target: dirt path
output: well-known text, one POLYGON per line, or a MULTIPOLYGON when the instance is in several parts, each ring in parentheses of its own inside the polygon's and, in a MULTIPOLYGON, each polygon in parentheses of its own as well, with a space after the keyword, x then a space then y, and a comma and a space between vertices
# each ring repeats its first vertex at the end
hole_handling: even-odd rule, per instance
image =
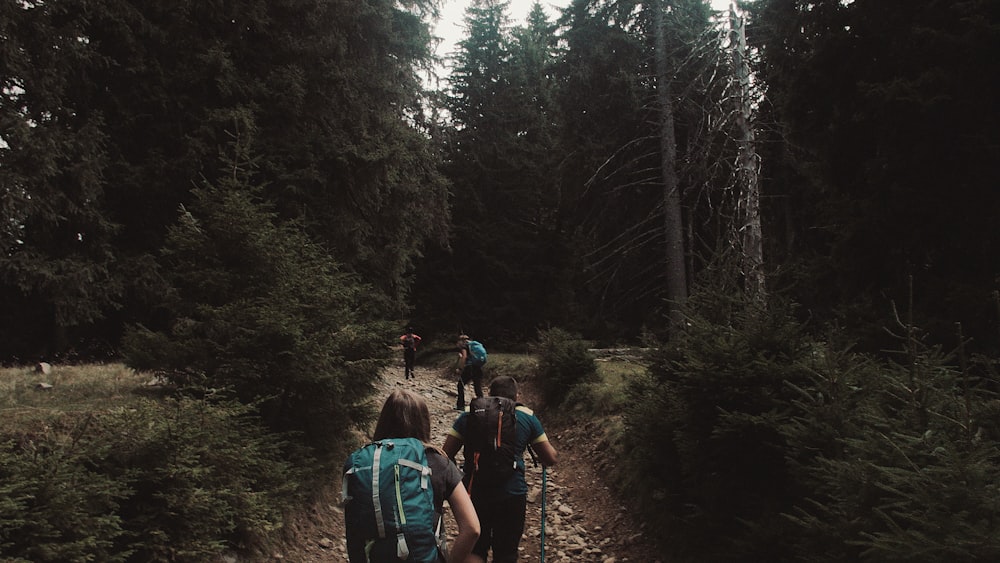
MULTIPOLYGON (((547 471, 545 561, 553 563, 655 563, 660 562, 641 526, 631 521, 623 504, 617 501, 602 482, 593 464, 597 448, 593 433, 584 427, 556 428, 546 426, 547 433, 559 454, 559 464, 547 471)), ((270 555, 257 561, 288 561, 298 563, 347 563, 346 546, 343 533, 343 514, 339 504, 339 482, 310 512, 289 525, 289 545, 273 548, 270 555)), ((383 397, 394 387, 400 386, 421 394, 428 402, 432 419, 432 435, 440 437, 442 443, 454 419, 455 382, 440 370, 417 367, 414 379, 404 382, 402 364, 389 369, 382 387, 383 397)), ((521 546, 521 562, 540 561, 540 536, 542 471, 528 460, 529 499, 526 530, 521 546)), ((529 387, 522 390, 522 402, 531 406, 533 394, 529 387)), ((448 530, 456 530, 447 510, 448 530)), ((544 413, 539 417, 546 424, 544 413)))

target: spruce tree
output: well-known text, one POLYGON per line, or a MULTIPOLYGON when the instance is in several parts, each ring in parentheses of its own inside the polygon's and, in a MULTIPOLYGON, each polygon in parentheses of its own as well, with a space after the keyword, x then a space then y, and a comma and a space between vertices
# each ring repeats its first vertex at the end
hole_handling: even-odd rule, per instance
POLYGON ((431 257, 422 272, 422 318, 438 318, 441 325, 471 331, 487 339, 501 337, 523 341, 533 336, 537 326, 564 323, 571 315, 573 294, 570 284, 573 261, 561 207, 563 202, 557 171, 562 152, 558 142, 559 117, 555 105, 556 82, 551 68, 556 56, 556 36, 540 5, 534 5, 525 26, 510 27, 506 2, 477 2, 469 8, 466 18, 468 36, 459 45, 446 99, 453 126, 446 138, 447 164, 445 171, 453 183, 452 216, 454 235, 450 252, 431 257))
POLYGON ((253 142, 263 194, 283 219, 292 219, 337 255, 344 269, 361 275, 375 291, 390 298, 393 316, 405 311, 414 264, 428 240, 444 241, 447 230, 447 186, 439 171, 440 155, 429 137, 420 72, 430 64, 430 36, 426 19, 435 11, 435 1, 303 2, 293 0, 173 3, 71 2, 3 4, 3 36, 0 162, 4 254, 0 293, 13 306, 3 310, 4 326, 19 327, 0 342, 25 354, 64 350, 85 335, 96 334, 115 348, 123 324, 140 321, 155 326, 164 285, 155 259, 180 204, 189 205, 202 181, 218 185, 217 150, 228 142, 226 134, 233 112, 241 112, 258 132, 253 142), (64 342, 38 346, 43 339, 64 342))
POLYGON ((832 361, 814 372, 814 381, 798 403, 800 412, 788 429, 789 443, 797 453, 808 491, 791 516, 801 527, 796 548, 803 555, 826 553, 829 560, 861 559, 874 561, 991 560, 1000 555, 996 518, 997 510, 995 495, 1000 457, 996 419, 998 410, 994 376, 986 364, 959 362, 960 356, 926 343, 926 334, 907 321, 897 332, 899 346, 888 359, 865 363, 832 361))
POLYGON ((201 394, 219 392, 257 405, 265 421, 275 430, 304 432, 308 443, 325 450, 339 445, 353 426, 366 424, 371 414, 364 403, 372 391, 386 355, 386 328, 378 315, 385 307, 355 275, 344 271, 330 253, 295 223, 281 220, 261 196, 264 189, 253 181, 254 160, 250 152, 253 131, 237 118, 232 147, 217 184, 207 183, 195 190, 193 203, 182 208, 176 225, 171 228, 162 259, 172 290, 165 301, 163 313, 169 316, 168 330, 154 331, 140 326, 133 330, 126 344, 130 366, 164 373, 175 383, 201 394))
POLYGON ((992 73, 1000 19, 995 2, 980 0, 945 2, 930 0, 841 1, 759 0, 745 4, 752 14, 748 37, 760 54, 758 76, 765 86, 766 104, 775 112, 779 153, 787 165, 768 174, 785 179, 777 190, 793 198, 785 210, 791 217, 787 238, 805 267, 791 270, 798 277, 805 277, 801 299, 811 301, 817 314, 838 315, 844 327, 870 331, 858 344, 871 351, 890 346, 880 329, 892 319, 873 314, 884 310, 885 299, 905 300, 909 275, 916 275, 915 315, 938 343, 951 339, 951 322, 960 320, 973 340, 969 346, 996 348, 994 311, 989 294, 995 287, 995 269, 985 265, 1000 261, 997 229, 992 226, 1000 204, 992 162, 997 161, 997 111, 981 111, 999 94, 992 73), (809 295, 816 286, 828 288, 822 295, 809 295))
POLYGON ((573 147, 564 160, 563 185, 574 191, 563 199, 574 202, 574 221, 579 233, 586 266, 578 284, 594 317, 605 323, 613 319, 633 329, 625 336, 636 337, 636 328, 644 325, 658 331, 669 324, 663 310, 678 311, 667 301, 682 302, 694 276, 709 261, 728 235, 718 226, 725 223, 727 208, 722 203, 728 176, 717 171, 719 132, 714 125, 723 119, 714 110, 723 91, 711 78, 720 74, 719 36, 710 29, 710 13, 704 2, 625 2, 577 1, 566 10, 561 21, 568 47, 558 70, 562 82, 560 106, 566 124, 562 146, 573 147))
POLYGON ((56 3, 28 3, 6 2, 0 10, 0 81, 0 293, 0 298, 5 304, 0 313, 0 324, 8 328, 0 339, 0 358, 23 353, 22 360, 66 353, 68 345, 87 340, 88 330, 122 304, 123 285, 111 244, 118 225, 106 209, 105 183, 109 163, 105 116, 89 105, 91 73, 106 64, 88 36, 81 6, 74 2, 56 3))
POLYGON ((798 499, 799 487, 786 460, 789 455, 782 430, 793 412, 794 387, 807 381, 810 342, 805 331, 793 317, 794 307, 777 302, 767 310, 733 287, 727 291, 706 290, 693 295, 686 311, 686 330, 652 352, 649 377, 633 382, 632 403, 625 414, 626 466, 643 469, 627 470, 626 489, 647 491, 636 504, 662 536, 661 547, 680 557, 711 561, 786 561, 790 553, 786 535, 793 529, 782 514, 798 499))

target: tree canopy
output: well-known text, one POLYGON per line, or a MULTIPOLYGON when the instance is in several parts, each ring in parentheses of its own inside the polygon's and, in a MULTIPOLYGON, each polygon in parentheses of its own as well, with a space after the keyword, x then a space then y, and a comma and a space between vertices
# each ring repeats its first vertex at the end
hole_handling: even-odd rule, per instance
POLYGON ((420 70, 430 63, 430 35, 423 14, 434 7, 430 2, 413 2, 406 10, 389 1, 351 2, 252 1, 150 5, 121 1, 71 1, 48 3, 4 2, 3 145, 0 149, 5 232, 2 269, 4 301, 17 305, 6 320, 19 327, 17 339, 5 339, 5 356, 59 355, 98 342, 114 348, 123 323, 154 321, 158 297, 165 290, 157 256, 179 205, 191 202, 193 187, 219 181, 218 153, 234 120, 240 121, 251 135, 263 195, 283 218, 300 221, 306 231, 336 253, 345 268, 360 275, 399 308, 405 305, 410 272, 426 241, 443 240, 447 231, 446 181, 438 169, 439 154, 426 135, 420 70))
POLYGON ((421 74, 432 68, 430 24, 436 2, 250 1, 153 6, 121 0, 38 2, 3 3, 0 172, 3 218, 0 291, 8 334, 0 346, 7 361, 54 355, 114 353, 127 326, 170 329, 160 298, 174 288, 162 253, 179 208, 193 203, 201 186, 223 186, 218 154, 238 121, 248 137, 260 199, 280 223, 291 222, 369 290, 383 320, 422 322, 428 330, 473 332, 508 343, 524 342, 542 328, 562 325, 596 339, 627 340, 666 329, 667 300, 706 283, 742 284, 739 257, 746 218, 740 176, 747 171, 743 141, 752 132, 759 161, 761 264, 771 289, 792 296, 814 319, 854 327, 875 350, 882 345, 878 329, 912 293, 914 310, 942 340, 959 320, 979 346, 997 345, 995 189, 991 72, 998 11, 991 2, 745 1, 749 47, 739 58, 752 73, 753 101, 736 120, 736 74, 726 14, 713 14, 704 0, 634 1, 574 0, 551 22, 539 4, 516 26, 504 1, 476 0, 466 13, 466 29, 440 92, 429 92, 421 74), (677 228, 683 265, 665 254, 677 228))

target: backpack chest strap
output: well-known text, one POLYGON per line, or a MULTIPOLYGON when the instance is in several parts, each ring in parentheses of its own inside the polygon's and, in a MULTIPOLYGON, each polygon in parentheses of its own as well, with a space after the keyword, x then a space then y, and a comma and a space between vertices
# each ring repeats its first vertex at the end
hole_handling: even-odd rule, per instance
POLYGON ((429 478, 432 472, 430 467, 422 465, 407 459, 399 459, 398 464, 421 472, 421 489, 426 490, 429 484, 429 478))

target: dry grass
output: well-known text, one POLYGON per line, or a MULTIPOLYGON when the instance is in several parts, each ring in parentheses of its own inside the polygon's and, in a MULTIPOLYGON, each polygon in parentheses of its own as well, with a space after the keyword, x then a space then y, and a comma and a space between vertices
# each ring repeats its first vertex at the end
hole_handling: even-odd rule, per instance
POLYGON ((133 371, 122 364, 88 364, 78 365, 53 366, 50 373, 44 374, 33 366, 6 368, 0 369, 0 421, 6 427, 61 413, 83 413, 127 406, 151 390, 152 375, 133 371))

